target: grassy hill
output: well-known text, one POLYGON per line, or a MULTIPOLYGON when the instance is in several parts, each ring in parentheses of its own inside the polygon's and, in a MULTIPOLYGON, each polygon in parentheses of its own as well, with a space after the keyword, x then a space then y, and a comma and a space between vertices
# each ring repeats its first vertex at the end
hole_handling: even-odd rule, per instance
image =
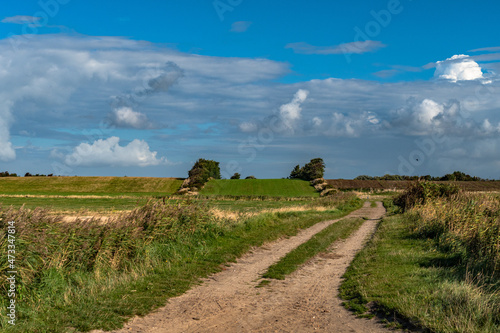
POLYGON ((200 192, 203 195, 222 195, 245 196, 264 196, 287 197, 318 197, 319 195, 311 185, 307 181, 283 179, 242 179, 240 180, 210 180, 200 192))
POLYGON ((175 178, 124 177, 6 177, 0 179, 0 194, 26 194, 49 195, 109 195, 113 196, 126 195, 165 195, 172 194, 180 188, 182 180, 175 178))

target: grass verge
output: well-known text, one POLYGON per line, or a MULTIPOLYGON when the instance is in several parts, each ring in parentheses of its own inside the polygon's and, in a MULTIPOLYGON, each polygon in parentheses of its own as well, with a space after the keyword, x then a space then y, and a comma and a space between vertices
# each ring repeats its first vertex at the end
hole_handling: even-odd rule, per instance
POLYGON ((202 278, 221 270, 224 263, 233 261, 254 246, 282 237, 296 234, 298 230, 309 227, 322 220, 338 218, 361 206, 360 199, 344 196, 341 200, 329 199, 338 208, 323 212, 311 211, 304 212, 266 213, 244 220, 237 224, 215 219, 206 208, 194 202, 177 202, 165 205, 156 201, 116 218, 115 224, 109 223, 103 225, 89 221, 67 224, 54 222, 53 217, 41 210, 0 210, 0 263, 0 278, 7 278, 7 221, 16 221, 16 266, 18 271, 17 280, 17 321, 15 326, 8 325, 5 313, 8 302, 6 284, 0 285, 0 330, 7 332, 63 332, 86 331, 94 329, 117 329, 132 316, 143 315, 165 304, 167 298, 182 294, 202 278))
POLYGON ((263 278, 267 278, 283 280, 288 275, 295 271, 298 267, 319 253, 325 251, 334 242, 340 239, 345 239, 362 225, 365 220, 358 218, 353 219, 347 218, 332 224, 313 236, 313 237, 290 252, 278 262, 272 265, 268 268, 267 272, 262 275, 263 278))
POLYGON ((374 237, 366 248, 359 252, 344 276, 345 280, 340 289, 340 295, 345 301, 345 306, 361 315, 370 315, 375 312, 385 318, 390 318, 404 325, 422 327, 435 332, 500 332, 500 294, 498 290, 498 283, 479 274, 471 275, 467 268, 460 265, 460 258, 455 252, 441 252, 434 240, 415 237, 409 227, 404 215, 395 215, 383 219, 374 237))

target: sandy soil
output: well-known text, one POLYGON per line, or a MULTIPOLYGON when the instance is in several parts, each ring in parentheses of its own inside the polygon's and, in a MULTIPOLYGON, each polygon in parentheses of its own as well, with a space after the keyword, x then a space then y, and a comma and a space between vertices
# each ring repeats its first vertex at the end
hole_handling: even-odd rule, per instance
POLYGON ((284 332, 389 332, 374 320, 360 319, 355 317, 341 306, 341 301, 337 295, 342 276, 357 252, 363 247, 366 241, 374 232, 377 222, 386 211, 379 201, 374 209, 366 202, 364 207, 348 215, 348 217, 364 217, 368 219, 349 239, 333 244, 329 251, 316 257, 282 281, 273 280, 270 284, 262 288, 255 288, 261 280, 260 276, 272 264, 276 262, 288 252, 309 239, 313 235, 338 220, 322 222, 300 232, 297 236, 272 242, 251 251, 225 270, 212 276, 181 296, 170 299, 167 305, 144 317, 135 317, 120 330, 114 332, 284 332))

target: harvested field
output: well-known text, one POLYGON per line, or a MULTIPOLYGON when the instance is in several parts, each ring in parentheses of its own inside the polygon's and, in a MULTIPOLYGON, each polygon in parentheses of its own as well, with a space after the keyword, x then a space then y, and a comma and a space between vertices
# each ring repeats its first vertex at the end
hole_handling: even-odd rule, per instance
MULTIPOLYGON (((380 191, 384 190, 389 191, 393 191, 404 190, 412 182, 410 181, 375 180, 356 180, 334 179, 330 179, 326 182, 334 187, 343 190, 369 190, 380 191)), ((442 184, 451 183, 459 186, 466 191, 500 191, 500 181, 454 181, 456 182, 448 181, 435 181, 435 183, 442 184)))

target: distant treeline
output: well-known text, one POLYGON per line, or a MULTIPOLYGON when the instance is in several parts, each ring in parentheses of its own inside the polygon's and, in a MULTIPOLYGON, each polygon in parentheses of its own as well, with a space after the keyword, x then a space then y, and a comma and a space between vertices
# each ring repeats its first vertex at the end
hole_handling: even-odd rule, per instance
POLYGON ((411 181, 416 180, 439 181, 489 181, 489 179, 485 179, 478 177, 469 175, 459 171, 454 172, 441 177, 434 177, 429 175, 421 176, 391 175, 387 174, 383 176, 374 176, 361 175, 355 178, 355 180, 402 180, 411 181))
MULTIPOLYGON (((51 177, 54 175, 52 174, 47 174, 49 175, 41 174, 32 174, 28 172, 26 173, 25 173, 24 177, 51 177)), ((20 177, 15 173, 10 173, 7 171, 3 171, 5 172, 0 172, 0 177, 20 177)))
POLYGON ((7 171, 3 172, 0 172, 0 177, 17 177, 19 176, 15 173, 10 173, 7 171))

